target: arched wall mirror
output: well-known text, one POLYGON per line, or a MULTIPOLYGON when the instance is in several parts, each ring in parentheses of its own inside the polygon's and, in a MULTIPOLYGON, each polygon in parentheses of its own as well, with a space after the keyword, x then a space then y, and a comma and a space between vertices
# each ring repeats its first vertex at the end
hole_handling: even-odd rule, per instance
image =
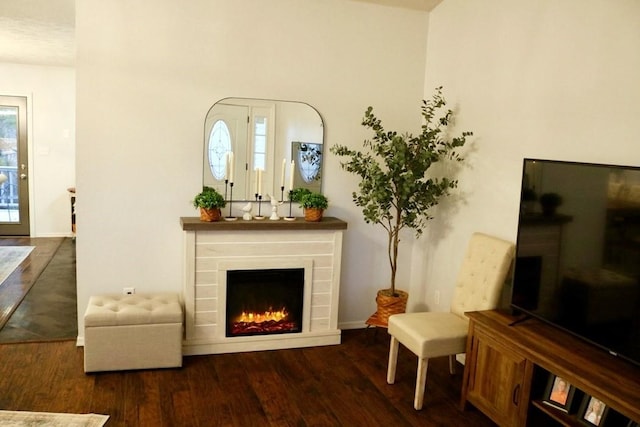
POLYGON ((316 109, 307 104, 298 102, 242 98, 225 98, 214 104, 206 115, 204 131, 203 185, 215 188, 228 199, 239 200, 253 200, 258 192, 266 199, 270 195, 281 200, 281 187, 286 201, 289 189, 302 187, 321 193, 323 147, 324 135, 322 118, 316 109), (225 184, 225 180, 233 183, 232 196, 230 186, 225 184))

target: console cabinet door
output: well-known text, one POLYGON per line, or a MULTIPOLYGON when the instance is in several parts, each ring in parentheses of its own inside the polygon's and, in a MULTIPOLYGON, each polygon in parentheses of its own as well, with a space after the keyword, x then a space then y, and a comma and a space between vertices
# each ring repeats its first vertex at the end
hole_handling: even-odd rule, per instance
POLYGON ((529 361, 515 351, 501 344, 479 328, 475 328, 474 334, 468 338, 471 339, 471 360, 466 360, 470 365, 470 374, 467 392, 467 400, 488 416, 500 426, 525 426, 526 422, 533 366, 529 361))

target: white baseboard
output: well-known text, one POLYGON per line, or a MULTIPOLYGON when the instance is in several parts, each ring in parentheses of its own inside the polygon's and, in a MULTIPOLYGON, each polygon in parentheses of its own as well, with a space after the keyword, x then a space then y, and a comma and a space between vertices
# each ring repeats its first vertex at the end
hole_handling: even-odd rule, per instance
POLYGON ((71 232, 67 232, 69 233, 40 233, 36 235, 31 236, 31 237, 44 238, 53 238, 55 237, 72 238, 76 236, 71 232))

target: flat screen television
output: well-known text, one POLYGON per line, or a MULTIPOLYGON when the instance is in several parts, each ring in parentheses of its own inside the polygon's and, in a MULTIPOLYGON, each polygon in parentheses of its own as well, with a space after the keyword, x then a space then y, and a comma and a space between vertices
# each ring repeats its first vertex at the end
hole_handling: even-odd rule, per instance
POLYGON ((514 311, 541 319, 584 339, 628 361, 640 365, 640 167, 582 163, 539 159, 524 159, 516 254, 511 299, 511 306, 514 311), (543 202, 551 205, 543 208, 543 202))

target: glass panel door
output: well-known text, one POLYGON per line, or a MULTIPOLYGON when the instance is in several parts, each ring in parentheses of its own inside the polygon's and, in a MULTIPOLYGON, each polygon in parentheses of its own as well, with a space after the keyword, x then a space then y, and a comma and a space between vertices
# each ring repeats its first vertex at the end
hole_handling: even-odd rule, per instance
POLYGON ((29 200, 28 185, 27 132, 26 114, 27 102, 26 97, 0 96, 0 235, 19 235, 26 236, 30 235, 29 216, 29 200))

